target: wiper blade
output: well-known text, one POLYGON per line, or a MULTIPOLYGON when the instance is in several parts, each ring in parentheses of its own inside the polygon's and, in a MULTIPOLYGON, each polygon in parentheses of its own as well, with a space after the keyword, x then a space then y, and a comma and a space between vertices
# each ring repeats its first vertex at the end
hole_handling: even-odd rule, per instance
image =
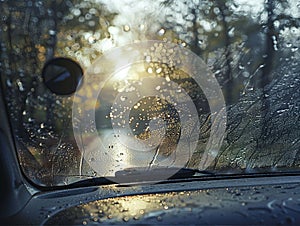
POLYGON ((135 167, 133 168, 129 168, 119 171, 116 172, 115 175, 116 180, 122 182, 129 182, 158 181, 162 180, 179 179, 190 178, 194 176, 195 174, 210 175, 214 175, 214 173, 209 171, 188 168, 170 167, 155 167, 151 168, 143 167, 135 167))
POLYGON ((107 185, 116 183, 115 181, 114 183, 113 177, 97 177, 93 178, 89 178, 74 182, 66 186, 69 188, 83 187, 92 186, 107 185))
POLYGON ((146 182, 155 181, 155 182, 163 180, 163 181, 175 179, 182 179, 191 178, 198 174, 197 176, 208 175, 215 175, 213 172, 202 170, 188 168, 170 167, 154 167, 150 168, 144 167, 135 167, 129 168, 115 172, 115 176, 89 178, 78 181, 67 185, 68 188, 82 187, 93 186, 105 185, 121 183, 127 183, 146 182))

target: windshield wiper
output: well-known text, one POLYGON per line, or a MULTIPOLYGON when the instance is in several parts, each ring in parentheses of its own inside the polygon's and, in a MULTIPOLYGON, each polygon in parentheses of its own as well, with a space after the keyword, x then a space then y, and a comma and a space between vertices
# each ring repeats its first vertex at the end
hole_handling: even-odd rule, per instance
POLYGON ((150 168, 146 167, 135 167, 131 168, 127 168, 123 170, 116 171, 114 177, 101 177, 89 178, 69 184, 67 187, 82 187, 104 185, 122 183, 126 183, 149 182, 155 182, 166 181, 176 179, 185 179, 194 177, 195 175, 199 176, 210 175, 215 175, 215 173, 208 171, 188 168, 170 167, 154 167, 150 168))
POLYGON ((154 167, 150 168, 146 167, 135 167, 133 168, 129 168, 119 171, 118 170, 115 174, 115 178, 119 181, 124 183, 135 182, 159 181, 165 180, 192 178, 195 174, 201 174, 198 176, 205 175, 214 175, 214 173, 209 171, 188 168, 170 167, 154 167))
POLYGON ((71 188, 84 187, 92 186, 107 185, 116 183, 115 181, 114 183, 113 177, 90 177, 92 178, 83 179, 79 181, 74 182, 67 185, 65 187, 71 188))
POLYGON ((149 183, 167 183, 173 181, 192 178, 200 176, 215 175, 214 172, 203 170, 189 168, 171 167, 132 167, 134 168, 129 168, 119 171, 115 172, 115 178, 123 184, 149 183))

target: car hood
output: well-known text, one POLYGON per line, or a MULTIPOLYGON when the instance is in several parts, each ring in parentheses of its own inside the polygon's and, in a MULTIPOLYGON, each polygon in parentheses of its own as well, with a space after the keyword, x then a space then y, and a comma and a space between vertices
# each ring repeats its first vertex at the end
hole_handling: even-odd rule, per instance
POLYGON ((293 194, 287 194, 287 191, 296 194, 300 191, 299 183, 291 185, 255 186, 248 186, 236 188, 224 188, 184 191, 155 193, 151 194, 132 195, 98 200, 68 208, 54 215, 45 222, 46 225, 71 225, 103 224, 107 225, 114 224, 130 224, 170 225, 175 224, 179 225, 208 224, 246 224, 276 224, 280 222, 284 224, 300 222, 300 200, 293 194))

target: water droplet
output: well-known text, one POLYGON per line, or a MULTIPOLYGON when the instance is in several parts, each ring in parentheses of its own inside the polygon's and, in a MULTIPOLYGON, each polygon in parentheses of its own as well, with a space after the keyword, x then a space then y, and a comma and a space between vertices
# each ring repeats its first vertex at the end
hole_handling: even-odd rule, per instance
POLYGON ((12 82, 8 79, 7 78, 6 83, 8 87, 12 87, 12 82))
POLYGON ((166 79, 169 83, 171 80, 168 74, 166 77, 166 79))
POLYGON ((287 111, 289 111, 289 109, 279 109, 281 110, 277 110, 278 115, 279 114, 283 113, 287 111))
POLYGON ((144 24, 140 24, 139 27, 142 32, 145 28, 145 25, 144 24))
POLYGON ((92 44, 96 42, 96 41, 95 37, 91 36, 88 38, 89 43, 92 44))
POLYGON ((49 34, 53 36, 56 34, 56 31, 52 30, 49 30, 49 34))
POLYGON ((145 212, 143 209, 139 211, 140 214, 144 214, 145 212))
POLYGON ((290 48, 291 46, 292 48, 292 43, 286 43, 286 47, 290 48))
POLYGON ((245 67, 243 65, 239 65, 239 69, 243 70, 245 67))
POLYGON ((272 210, 274 209, 273 205, 276 201, 277 200, 273 200, 271 201, 267 204, 267 207, 272 210))
POLYGON ((158 68, 157 70, 156 68, 156 73, 158 74, 162 72, 162 68, 158 68))
POLYGON ((280 25, 280 21, 276 20, 274 22, 274 26, 278 28, 280 25))
POLYGON ((124 223, 125 222, 128 222, 129 220, 129 216, 128 218, 127 216, 123 218, 124 223))
POLYGON ((21 81, 19 80, 17 80, 17 84, 19 89, 21 92, 25 90, 23 85, 21 81))
POLYGON ((250 73, 245 71, 245 72, 242 73, 242 76, 246 78, 248 78, 250 75, 250 73))
POLYGON ((165 34, 165 30, 163 28, 158 31, 158 35, 162 36, 163 35, 165 34))
POLYGON ((127 97, 125 96, 121 96, 120 99, 122 101, 126 101, 127 99, 127 97))
POLYGON ((130 31, 130 26, 128 25, 124 25, 123 28, 124 31, 126 32, 130 31))
POLYGON ((146 56, 145 59, 146 62, 149 63, 151 62, 151 56, 146 56))
POLYGON ((158 216, 157 219, 157 221, 162 221, 162 217, 160 216, 158 216))
POLYGON ((81 12, 79 9, 73 9, 72 11, 73 15, 78 16, 82 13, 81 12))
POLYGON ((153 73, 153 70, 150 66, 147 70, 148 73, 153 73))

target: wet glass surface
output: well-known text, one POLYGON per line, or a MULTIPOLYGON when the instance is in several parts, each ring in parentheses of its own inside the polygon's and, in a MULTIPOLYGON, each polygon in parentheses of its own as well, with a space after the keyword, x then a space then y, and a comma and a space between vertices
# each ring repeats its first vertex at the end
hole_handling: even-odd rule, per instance
MULTIPOLYGON (((216 78, 219 83, 225 98, 227 118, 225 137, 220 148, 206 168, 218 172, 232 172, 237 173, 276 171, 294 171, 299 169, 300 159, 300 83, 299 46, 300 42, 299 3, 291 0, 283 1, 258 1, 252 2, 241 0, 211 1, 179 1, 167 0, 155 1, 150 5, 145 1, 126 0, 121 3, 102 0, 15 1, 4 0, 0 2, 2 12, 0 25, 1 59, 1 80, 5 94, 9 115, 15 136, 19 161, 26 176, 37 184, 49 186, 68 184, 83 178, 114 175, 115 171, 134 166, 154 166, 171 156, 178 145, 179 137, 184 136, 180 119, 180 112, 176 111, 176 106, 166 99, 153 96, 140 98, 133 106, 130 112, 130 128, 137 139, 144 141, 151 137, 150 126, 153 119, 160 118, 157 122, 157 135, 163 132, 158 129, 164 128, 165 135, 160 143, 149 152, 143 151, 142 157, 136 158, 138 150, 133 150, 120 142, 119 134, 112 130, 114 119, 120 119, 120 114, 113 105, 116 96, 121 93, 130 92, 129 82, 139 81, 141 77, 151 74, 158 79, 164 79, 167 85, 176 83, 179 87, 176 96, 180 99, 182 93, 186 93, 190 98, 198 114, 199 132, 195 150, 189 151, 184 158, 186 167, 198 168, 211 135, 214 114, 203 89, 191 75, 170 64, 165 65, 146 55, 142 63, 129 68, 118 68, 117 58, 111 60, 105 67, 115 68, 114 79, 106 83, 96 102, 90 101, 97 86, 90 85, 84 92, 84 110, 87 114, 91 109, 95 110, 96 131, 82 132, 84 143, 88 143, 101 154, 108 153, 111 158, 110 162, 101 162, 101 170, 93 168, 93 156, 87 157, 82 151, 83 146, 74 135, 74 120, 72 108, 76 100, 75 95, 62 96, 52 93, 43 82, 42 71, 46 62, 57 57, 66 57, 78 62, 86 76, 99 58, 115 48, 130 43, 149 40, 159 40, 166 43, 172 43, 197 55, 216 78), (104 140, 102 148, 98 147, 90 133, 96 133, 104 140)), ((131 101, 120 95, 120 103, 131 101)), ((155 90, 160 91, 164 86, 156 85, 155 90)), ((155 51, 156 46, 149 46, 149 51, 155 51)), ((190 129, 195 125, 195 121, 190 121, 190 129)), ((185 143, 183 150, 189 150, 185 143)))

